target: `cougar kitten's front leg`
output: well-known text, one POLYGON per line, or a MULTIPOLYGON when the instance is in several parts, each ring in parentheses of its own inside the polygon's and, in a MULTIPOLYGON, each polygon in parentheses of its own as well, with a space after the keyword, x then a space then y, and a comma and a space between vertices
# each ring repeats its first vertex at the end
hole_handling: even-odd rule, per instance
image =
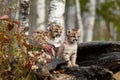
POLYGON ((71 64, 70 55, 69 57, 68 53, 64 53, 63 55, 63 59, 67 62, 67 66, 70 67, 72 67, 72 62, 71 64))
POLYGON ((71 56, 71 60, 72 66, 74 66, 78 67, 77 63, 76 65, 77 53, 75 53, 71 56))

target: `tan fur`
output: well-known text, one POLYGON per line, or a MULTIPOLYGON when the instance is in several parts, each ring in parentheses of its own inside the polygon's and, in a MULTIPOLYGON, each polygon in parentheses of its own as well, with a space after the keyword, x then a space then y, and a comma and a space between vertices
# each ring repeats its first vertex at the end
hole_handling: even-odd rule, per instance
POLYGON ((76 63, 77 53, 78 43, 77 45, 78 38, 79 40, 80 32, 78 30, 74 29, 73 29, 69 31, 68 30, 66 38, 64 42, 59 49, 57 55, 58 53, 58 57, 62 57, 67 63, 68 68, 69 67, 78 66, 76 63))
MULTIPOLYGON (((45 32, 46 31, 38 30, 40 31, 36 31, 31 35, 30 39, 33 44, 40 47, 49 47, 50 45, 48 44, 54 45, 56 48, 55 43, 57 44, 58 43, 60 44, 60 41, 58 42, 56 40, 57 39, 61 38, 62 31, 61 26, 57 25, 51 25, 49 30, 45 32)), ((53 49, 52 48, 52 50, 53 50, 53 49)))

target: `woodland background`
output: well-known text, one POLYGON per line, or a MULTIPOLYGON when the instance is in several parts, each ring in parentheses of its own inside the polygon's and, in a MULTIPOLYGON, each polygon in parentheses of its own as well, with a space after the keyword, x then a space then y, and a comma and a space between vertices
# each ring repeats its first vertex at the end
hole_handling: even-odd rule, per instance
MULTIPOLYGON (((49 25, 54 23, 60 25, 63 29, 63 37, 64 39, 66 30, 68 30, 72 28, 76 28, 80 29, 81 32, 80 43, 84 42, 99 41, 103 41, 103 43, 88 43, 78 46, 80 47, 78 51, 78 52, 82 54, 79 55, 80 62, 87 60, 89 58, 93 60, 93 62, 97 60, 100 54, 102 56, 101 60, 105 55, 105 60, 107 60, 109 64, 113 66, 116 61, 117 64, 118 69, 119 67, 119 53, 120 51, 118 42, 114 43, 104 43, 104 41, 119 41, 120 39, 120 35, 119 37, 120 31, 120 22, 119 24, 120 16, 120 0, 0 0, 0 80, 42 80, 41 75, 49 78, 51 75, 47 69, 44 69, 44 65, 39 64, 32 64, 33 62, 37 63, 36 58, 36 56, 32 57, 29 56, 23 53, 31 52, 30 51, 34 54, 36 50, 38 50, 39 49, 34 46, 30 45, 27 44, 27 37, 31 35, 35 30, 42 30, 46 31, 49 27, 49 25), (35 71, 31 69, 31 66, 35 66, 37 65, 38 67, 37 71, 35 68, 35 71), (108 54, 112 54, 113 63, 112 65, 110 61, 112 57, 108 54), (88 53, 87 49, 91 51, 91 53, 91 54, 88 53), (115 55, 114 51, 118 52, 115 55), (83 59, 87 57, 89 57, 87 59, 83 59), (110 60, 106 59, 106 58, 110 58, 110 60), (82 56, 87 56, 85 57, 80 57, 82 56), (83 50, 83 53, 80 52, 83 50), (97 58, 95 54, 97 54, 97 58), (107 53, 108 55, 105 54, 107 53), (43 75, 48 75, 46 76, 43 75)), ((94 80, 97 80, 95 79, 102 80, 113 80, 113 79, 101 77, 99 79, 94 76, 95 77, 94 80)), ((100 68, 100 73, 103 76, 104 71, 105 70, 100 68)), ((97 71, 99 73, 96 69, 98 69, 99 71, 99 67, 93 67, 95 66, 91 67, 97 71)), ((67 79, 65 74, 62 74, 62 78, 65 75, 64 79, 67 79)), ((89 76, 92 76, 91 78, 93 78, 92 74, 88 72, 89 76)), ((87 69, 91 69, 90 65, 89 67, 88 65, 87 69)), ((81 77, 85 76, 81 72, 82 76, 81 77)), ((118 74, 118 80, 120 79, 118 74)), ((67 75, 69 78, 70 76, 71 75, 67 75)), ((89 80, 93 80, 94 79, 87 79, 89 80)), ((76 76, 71 76, 72 78, 76 76)), ((106 77, 105 73, 104 75, 106 77)))
MULTIPOLYGON (((97 41, 118 41, 120 40, 120 35, 119 37, 120 31, 120 22, 119 24, 120 16, 120 0, 66 0, 65 5, 65 12, 63 16, 64 18, 64 28, 65 32, 67 29, 73 28, 75 27, 80 29, 81 30, 81 34, 82 42, 94 41, 98 40, 97 41)), ((51 0, 30 0, 30 9, 28 17, 29 21, 28 22, 29 28, 29 32, 30 34, 37 29, 47 30, 49 22, 48 17, 49 19, 50 5, 49 7, 50 3, 51 0)), ((12 17, 19 20, 20 18, 19 13, 20 15, 19 9, 20 11, 20 4, 19 6, 21 0, 0 0, 3 1, 7 4, 5 5, 4 6, 1 2, 0 13, 0 15, 3 15, 5 13, 12 17)), ((52 14, 55 15, 55 14, 56 13, 52 14)))

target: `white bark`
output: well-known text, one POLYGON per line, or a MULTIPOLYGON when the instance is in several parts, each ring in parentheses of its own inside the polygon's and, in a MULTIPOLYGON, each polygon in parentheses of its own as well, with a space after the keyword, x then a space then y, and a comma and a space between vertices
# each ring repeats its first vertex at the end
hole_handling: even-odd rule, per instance
POLYGON ((77 17, 78 25, 78 29, 79 29, 81 34, 80 37, 80 42, 83 42, 83 35, 84 33, 83 28, 83 24, 81 14, 80 5, 79 0, 75 0, 76 4, 76 9, 77 17))
POLYGON ((20 5, 19 0, 18 0, 16 5, 17 11, 16 9, 16 14, 15 19, 17 19, 18 21, 19 17, 19 9, 20 5))
MULTIPOLYGON (((75 13, 76 15, 75 9, 75 5, 69 5, 68 7, 67 5, 66 12, 66 29, 68 30, 74 28, 75 28, 76 20, 76 18, 75 13)), ((68 4, 71 4, 71 1, 68 1, 68 4)))
POLYGON ((37 22, 37 30, 40 30, 38 29, 43 30, 45 31, 46 30, 45 25, 45 0, 37 0, 37 17, 38 15, 37 22))
POLYGON ((27 36, 29 33, 29 20, 30 6, 30 0, 20 0, 20 11, 19 16, 20 22, 20 26, 22 26, 24 30, 23 30, 27 36))
POLYGON ((85 34, 84 37, 84 41, 87 42, 92 41, 93 37, 93 30, 95 21, 96 9, 96 0, 89 0, 89 2, 88 6, 89 12, 87 18, 85 20, 85 25, 84 23, 85 29, 84 28, 85 33, 83 34, 85 34))
MULTIPOLYGON (((65 6, 65 0, 51 0, 50 3, 50 8, 48 22, 49 20, 49 24, 55 24, 60 25, 63 29, 63 35, 64 33, 65 34, 64 22, 64 18, 65 6)), ((63 40, 64 38, 64 34, 63 36, 63 40)))

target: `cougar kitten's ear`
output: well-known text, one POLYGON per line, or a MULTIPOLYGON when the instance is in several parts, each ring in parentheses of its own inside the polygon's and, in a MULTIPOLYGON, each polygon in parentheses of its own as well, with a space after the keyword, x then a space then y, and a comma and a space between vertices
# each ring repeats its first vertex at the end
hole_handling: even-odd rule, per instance
POLYGON ((53 26, 50 26, 49 30, 51 31, 53 28, 53 26))
POLYGON ((48 32, 50 29, 50 24, 47 28, 48 32))
POLYGON ((56 24, 52 24, 49 26, 49 30, 53 30, 55 25, 56 24))
POLYGON ((53 24, 49 24, 48 27, 48 31, 51 31, 52 30, 54 25, 53 24))

